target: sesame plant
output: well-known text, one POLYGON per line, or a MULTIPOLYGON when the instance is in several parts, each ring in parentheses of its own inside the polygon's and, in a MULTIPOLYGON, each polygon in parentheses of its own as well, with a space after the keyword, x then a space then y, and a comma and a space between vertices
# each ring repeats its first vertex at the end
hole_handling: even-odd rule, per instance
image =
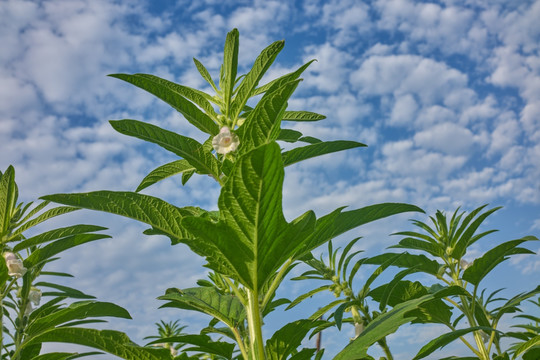
MULTIPOLYGON (((206 267, 212 271, 211 279, 194 287, 182 289, 170 288, 159 298, 165 302, 163 306, 200 312, 210 316, 209 326, 196 336, 182 337, 181 342, 196 346, 217 358, 264 359, 306 359, 323 355, 315 349, 298 349, 308 332, 322 323, 308 319, 303 319, 286 324, 267 339, 263 339, 264 316, 288 301, 274 298, 288 271, 313 250, 341 234, 367 223, 399 213, 422 210, 415 206, 398 203, 384 203, 351 210, 341 207, 318 218, 313 211, 308 211, 289 222, 283 216, 282 193, 285 168, 302 161, 335 152, 366 146, 360 142, 339 140, 324 141, 284 127, 287 122, 324 120, 324 116, 308 111, 288 110, 287 103, 301 81, 300 76, 311 62, 290 73, 262 85, 260 81, 284 46, 284 41, 276 41, 262 51, 249 71, 242 75, 238 75, 239 33, 235 28, 226 37, 222 66, 217 83, 199 60, 194 59, 196 68, 214 91, 210 94, 148 74, 114 74, 110 76, 132 84, 156 96, 171 106, 207 137, 204 143, 143 121, 128 119, 109 121, 113 128, 119 132, 160 146, 178 156, 177 160, 159 166, 145 177, 135 191, 101 191, 44 196, 45 200, 71 206, 107 212, 131 218, 150 225, 144 234, 168 236, 173 246, 183 244, 206 260, 206 267), (185 186, 193 175, 210 176, 221 188, 216 212, 192 206, 179 207, 159 198, 143 194, 141 190, 173 175, 180 175, 185 186), (284 152, 280 145, 284 141, 294 147, 284 152)), ((375 329, 373 342, 345 350, 339 357, 350 359, 405 322, 404 313, 442 294, 429 294, 390 312, 386 321, 375 329)), ((176 343, 173 338, 158 340, 163 343, 176 343)), ((188 356, 184 353, 174 357, 182 360, 188 356)), ((444 289, 448 294, 454 289, 444 289)))
MULTIPOLYGON (((367 295, 380 304, 379 310, 384 312, 387 305, 396 307, 406 299, 420 297, 445 287, 458 288, 459 292, 421 305, 409 314, 413 323, 434 323, 443 324, 448 328, 448 332, 437 337, 421 348, 414 359, 422 359, 453 341, 459 340, 475 355, 465 359, 495 360, 514 359, 520 354, 525 359, 538 353, 539 337, 521 334, 519 338, 525 340, 520 346, 504 349, 501 343, 501 338, 516 337, 516 332, 506 333, 498 328, 505 314, 521 312, 520 303, 540 293, 540 285, 531 283, 531 290, 508 298, 499 297, 502 288, 489 293, 480 287, 481 282, 499 265, 513 255, 522 254, 535 254, 530 250, 520 246, 526 242, 538 240, 534 235, 507 241, 495 246, 474 260, 470 259, 467 253, 471 246, 496 230, 478 231, 485 219, 500 208, 494 208, 484 211, 487 205, 483 205, 467 214, 456 209, 449 220, 445 213, 438 211, 430 219, 431 225, 414 219, 413 223, 420 231, 407 231, 395 233, 405 237, 389 248, 412 250, 421 254, 401 253, 387 253, 363 260, 363 264, 374 264, 386 267, 390 266, 403 269, 389 282, 371 290, 367 295), (405 276, 419 272, 427 274, 434 278, 435 284, 426 286, 417 281, 404 280, 405 276)), ((526 314, 527 319, 538 319, 526 314)))
POLYGON ((0 231, 1 249, 3 257, 0 262, 0 320, 2 328, 0 335, 0 359, 21 360, 65 360, 103 353, 94 351, 80 353, 68 352, 44 352, 41 345, 45 342, 62 342, 86 345, 120 356, 128 354, 140 359, 150 359, 149 354, 168 352, 166 350, 146 349, 133 346, 125 334, 115 331, 81 327, 81 325, 104 322, 103 317, 131 318, 129 313, 121 307, 111 303, 96 301, 94 297, 60 283, 54 279, 72 276, 66 273, 46 271, 45 266, 58 259, 61 253, 76 246, 110 237, 99 232, 107 229, 99 226, 82 224, 53 229, 28 236, 32 228, 54 217, 78 210, 76 207, 62 206, 47 209, 48 201, 41 202, 35 206, 31 203, 18 203, 18 188, 15 182, 15 169, 10 165, 4 173, 0 172, 0 231))

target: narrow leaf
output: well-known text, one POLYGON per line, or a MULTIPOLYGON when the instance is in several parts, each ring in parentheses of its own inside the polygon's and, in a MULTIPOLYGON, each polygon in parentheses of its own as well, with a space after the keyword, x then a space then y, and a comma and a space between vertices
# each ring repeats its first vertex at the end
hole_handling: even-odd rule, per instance
POLYGON ((301 161, 319 156, 349 149, 360 147, 364 147, 367 145, 353 141, 337 140, 339 141, 330 141, 317 143, 293 149, 283 153, 283 159, 285 166, 287 166, 301 161))
POLYGON ((163 165, 151 171, 141 182, 137 187, 136 192, 138 192, 154 184, 171 176, 175 175, 189 171, 196 170, 187 160, 181 160, 177 160, 163 165))
POLYGON ((287 121, 319 121, 327 118, 326 117, 326 116, 312 112, 304 111, 285 111, 282 120, 287 121))
POLYGON ((124 119, 124 120, 109 121, 114 129, 123 134, 136 137, 156 144, 182 157, 194 167, 202 174, 209 174, 217 178, 219 175, 219 161, 209 152, 204 149, 202 144, 191 138, 180 135, 151 124, 135 120, 124 119))

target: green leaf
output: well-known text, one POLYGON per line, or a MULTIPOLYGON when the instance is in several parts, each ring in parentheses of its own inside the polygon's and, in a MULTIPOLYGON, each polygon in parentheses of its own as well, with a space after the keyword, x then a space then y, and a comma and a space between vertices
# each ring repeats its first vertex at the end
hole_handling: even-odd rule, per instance
POLYGON ((112 213, 134 219, 150 225, 173 240, 177 241, 190 235, 180 225, 181 219, 185 216, 194 214, 189 211, 176 207, 158 198, 147 195, 131 192, 96 191, 96 192, 72 194, 58 194, 45 196, 43 199, 65 204, 69 204, 83 208, 112 213))
POLYGON ((310 330, 321 323, 317 321, 305 320, 297 320, 284 326, 273 334, 271 338, 266 341, 266 360, 286 360, 290 355, 295 353, 297 348, 301 345, 302 341, 310 330))
POLYGON ((11 222, 12 212, 16 205, 18 195, 17 186, 15 182, 15 172, 14 167, 10 165, 4 173, 0 175, 0 236, 7 235, 11 222))
POLYGON ((141 182, 137 187, 136 192, 138 192, 168 177, 189 171, 196 170, 187 160, 181 159, 183 160, 177 160, 163 165, 151 171, 141 182))
POLYGON ((42 317, 35 319, 28 325, 25 331, 28 336, 32 337, 52 328, 73 320, 86 319, 90 317, 114 317, 118 318, 131 319, 131 317, 127 311, 121 307, 112 303, 107 302, 85 301, 71 303, 69 306, 42 317))
POLYGON ((321 323, 317 321, 305 320, 298 320, 287 324, 275 332, 271 338, 266 343, 266 360, 286 360, 290 355, 295 353, 297 348, 301 345, 302 341, 310 330, 321 323))
POLYGON ((219 128, 212 118, 216 118, 217 114, 208 100, 208 95, 200 91, 165 80, 156 76, 145 74, 136 74, 132 75, 126 74, 111 74, 109 76, 123 80, 149 92, 164 101, 178 111, 192 124, 202 131, 211 135, 217 135, 219 128), (207 113, 203 112, 189 100, 193 101, 207 113))
POLYGON ((146 141, 152 142, 172 152, 186 160, 202 174, 209 174, 218 179, 219 173, 219 161, 209 152, 204 149, 202 144, 193 139, 172 132, 151 124, 135 120, 124 119, 124 120, 109 121, 114 129, 123 134, 136 137, 146 141))
POLYGON ((176 343, 189 344, 186 347, 182 347, 182 351, 189 351, 202 352, 208 354, 213 354, 225 357, 227 359, 231 359, 235 345, 230 343, 219 341, 213 341, 209 336, 202 334, 195 335, 183 335, 161 338, 147 344, 146 346, 161 343, 176 343))
POLYGON ((374 221, 379 219, 406 212, 414 211, 423 212, 419 207, 413 205, 398 203, 382 203, 364 207, 359 209, 348 211, 342 211, 344 208, 339 208, 328 214, 318 219, 315 226, 315 231, 309 235, 307 240, 301 244, 300 249, 296 252, 295 259, 299 259, 304 255, 335 237, 357 227, 374 221))
POLYGON ((245 313, 243 305, 236 296, 220 294, 216 288, 204 287, 190 288, 181 290, 179 289, 168 289, 165 295, 158 297, 158 299, 170 301, 160 307, 171 307, 190 310, 193 310, 207 314, 216 318, 231 328, 234 328, 245 319, 245 313))
POLYGON ((218 92, 218 90, 208 71, 201 62, 194 58, 193 59, 197 69, 203 78, 204 79, 209 83, 214 90, 214 91, 218 92))
POLYGON ((415 238, 408 237, 401 240, 398 245, 393 245, 388 248, 400 248, 417 250, 424 251, 436 257, 441 257, 444 255, 444 251, 439 245, 435 244, 415 238))
POLYGON ((249 98, 254 95, 254 91, 260 80, 274 61, 279 52, 284 48, 284 41, 276 41, 262 51, 255 61, 253 67, 243 79, 237 89, 235 97, 231 105, 231 109, 230 116, 232 119, 236 119, 246 104, 249 98))
POLYGON ((311 297, 317 293, 329 290, 331 286, 332 285, 325 285, 318 288, 312 290, 298 297, 293 301, 292 301, 286 309, 287 310, 288 310, 294 307, 304 300, 311 297))
POLYGON ((195 236, 196 240, 184 241, 197 253, 206 257, 210 268, 234 278, 250 289, 260 289, 293 254, 315 222, 315 215, 310 211, 288 224, 285 219, 282 211, 282 189, 284 173, 279 146, 274 142, 255 149, 238 160, 226 184, 222 189, 218 204, 220 212, 220 221, 216 223, 204 218, 185 218, 181 224, 195 236))
POLYGON ((299 77, 303 72, 311 63, 316 60, 312 60, 307 63, 303 65, 295 71, 282 76, 256 89, 253 95, 261 94, 267 92, 271 89, 279 88, 286 83, 293 81, 299 78, 299 77))
POLYGON ((81 328, 59 327, 45 332, 33 338, 22 346, 26 346, 48 342, 58 342, 76 344, 90 347, 107 352, 126 360, 172 360, 169 349, 148 348, 140 347, 136 345, 123 333, 111 330, 101 330, 81 328))
POLYGON ((302 133, 301 132, 289 129, 281 129, 278 137, 276 140, 288 142, 293 143, 297 141, 302 137, 302 133))
POLYGON ((82 244, 93 241, 106 238, 111 238, 111 236, 103 234, 78 234, 76 235, 72 235, 59 240, 57 240, 41 248, 39 248, 32 252, 24 261, 24 265, 29 268, 38 264, 58 254, 63 251, 82 244))
POLYGON ((493 232, 494 231, 489 231, 479 235, 482 236, 474 236, 474 234, 483 221, 490 215, 494 212, 500 209, 502 207, 498 207, 491 209, 480 215, 476 218, 470 226, 466 227, 468 224, 486 205, 478 208, 473 211, 467 216, 462 225, 457 231, 457 235, 461 235, 458 239, 454 239, 456 245, 452 244, 454 248, 451 254, 452 258, 459 259, 466 253, 466 249, 471 245, 482 237, 493 232))
MULTIPOLYGON (((53 283, 45 282, 38 282, 33 285, 39 287, 44 287, 51 288, 61 291, 54 293, 54 296, 59 296, 80 299, 94 299, 95 297, 84 293, 78 290, 66 286, 53 283)), ((47 292, 43 292, 43 296, 49 295, 49 296, 53 293, 47 292)))
POLYGON ((508 258, 507 256, 517 254, 535 254, 532 251, 516 247, 527 241, 534 241, 539 240, 533 236, 528 236, 520 239, 508 241, 495 247, 487 252, 481 257, 475 260, 472 265, 465 270, 462 276, 463 279, 474 285, 478 285, 481 280, 496 266, 508 258))
POLYGON ((74 235, 98 231, 106 230, 107 228, 99 226, 91 225, 75 225, 45 232, 22 241, 17 244, 13 249, 15 252, 19 252, 21 250, 47 242, 74 235))
POLYGON ((364 147, 367 145, 353 141, 337 140, 339 141, 330 141, 317 143, 292 149, 283 153, 283 161, 286 166, 308 159, 323 155, 354 148, 360 147, 364 147))
POLYGON ((287 121, 303 121, 301 122, 308 121, 319 121, 327 118, 326 117, 326 116, 312 112, 304 111, 285 111, 282 120, 287 121))
POLYGON ((226 38, 224 50, 224 55, 222 68, 222 72, 220 78, 220 87, 223 92, 223 98, 225 105, 225 109, 221 110, 226 116, 230 115, 231 102, 233 94, 233 90, 236 80, 238 60, 239 38, 239 33, 237 29, 234 29, 228 33, 226 38))
POLYGON ((406 252, 401 254, 393 253, 387 253, 368 258, 363 262, 366 264, 382 264, 390 259, 394 259, 392 266, 404 268, 413 268, 417 271, 421 271, 433 275, 437 275, 441 265, 435 260, 431 260, 424 255, 420 255, 412 254, 406 252))
POLYGON ((281 86, 266 93, 247 117, 244 124, 238 129, 237 134, 240 139, 240 146, 238 151, 240 155, 247 153, 255 148, 271 142, 277 139, 280 133, 281 118, 287 106, 287 101, 293 93, 298 84, 298 80, 286 83, 281 86))
POLYGON ((26 222, 16 229, 10 237, 10 238, 14 238, 21 234, 30 228, 37 225, 42 222, 54 217, 75 211, 80 209, 75 207, 58 207, 47 210, 35 218, 26 222))
POLYGON ((80 358, 88 356, 104 354, 101 352, 96 352, 74 353, 64 353, 56 352, 54 353, 49 353, 40 355, 32 358, 32 360, 71 360, 80 358))
POLYGON ((408 313, 424 303, 433 299, 463 292, 457 287, 450 287, 442 290, 434 294, 428 294, 416 299, 414 299, 398 304, 391 310, 380 315, 367 325, 363 332, 353 341, 342 350, 333 360, 346 360, 366 357, 368 348, 374 343, 380 339, 396 331, 402 325, 409 322, 414 319, 408 313))
MULTIPOLYGON (((513 355, 512 359, 514 359, 521 354, 527 352, 531 349, 535 347, 537 347, 535 351, 536 355, 540 354, 540 335, 538 335, 525 342, 518 347, 513 355)), ((525 359, 525 357, 522 358, 525 359)))
POLYGON ((414 360, 423 358, 434 352, 436 350, 443 347, 462 336, 471 332, 484 329, 490 329, 483 327, 473 327, 465 329, 461 329, 444 334, 432 340, 421 349, 413 359, 414 360))

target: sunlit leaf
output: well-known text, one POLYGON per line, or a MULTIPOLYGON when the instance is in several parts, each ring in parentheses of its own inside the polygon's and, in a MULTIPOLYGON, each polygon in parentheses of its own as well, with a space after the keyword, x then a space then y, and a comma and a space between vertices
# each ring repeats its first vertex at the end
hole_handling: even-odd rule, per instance
POLYGON ((331 153, 345 150, 360 147, 364 147, 367 145, 353 141, 337 140, 339 141, 333 141, 321 142, 305 146, 292 149, 283 153, 283 161, 286 166, 308 159, 331 153))
POLYGON ((123 134, 136 137, 156 144, 182 157, 194 167, 196 168, 199 173, 213 175, 216 179, 219 175, 219 162, 212 154, 204 149, 202 144, 191 138, 180 135, 151 124, 135 120, 126 119, 122 120, 109 121, 114 129, 123 134))
POLYGON ((154 184, 171 176, 186 172, 196 170, 187 160, 181 159, 163 165, 151 171, 140 183, 135 191, 138 192, 154 184))

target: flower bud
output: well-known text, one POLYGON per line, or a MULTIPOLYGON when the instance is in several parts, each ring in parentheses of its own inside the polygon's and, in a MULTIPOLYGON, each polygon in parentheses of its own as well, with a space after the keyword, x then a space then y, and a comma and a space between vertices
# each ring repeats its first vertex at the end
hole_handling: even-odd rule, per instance
POLYGON ((471 266, 473 264, 471 263, 470 263, 463 259, 460 260, 460 265, 463 270, 465 270, 471 266))

